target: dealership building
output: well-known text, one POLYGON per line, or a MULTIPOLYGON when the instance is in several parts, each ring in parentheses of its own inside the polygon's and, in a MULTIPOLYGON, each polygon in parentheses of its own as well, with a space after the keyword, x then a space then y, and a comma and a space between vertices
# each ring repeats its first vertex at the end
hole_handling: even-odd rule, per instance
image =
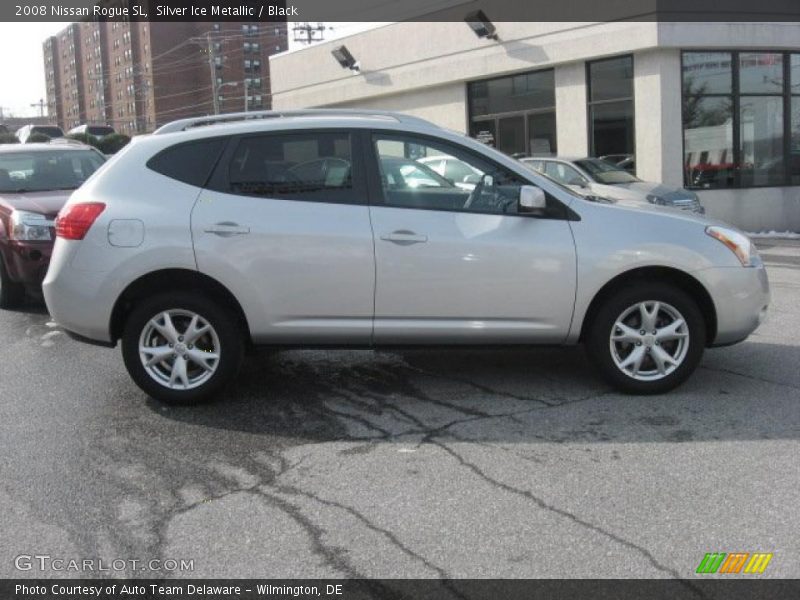
POLYGON ((542 22, 492 23, 497 37, 482 37, 463 22, 397 22, 333 41, 270 57, 273 108, 344 107, 395 110, 423 117, 439 125, 471 135, 510 154, 581 156, 633 155, 639 178, 694 189, 710 214, 751 231, 800 231, 800 23, 542 22), (342 66, 331 53, 343 45, 358 65, 352 69, 342 66))

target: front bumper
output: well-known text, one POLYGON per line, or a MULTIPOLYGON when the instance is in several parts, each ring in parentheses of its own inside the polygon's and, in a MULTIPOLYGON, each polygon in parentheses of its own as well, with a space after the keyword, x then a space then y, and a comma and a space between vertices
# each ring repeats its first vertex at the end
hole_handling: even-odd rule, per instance
POLYGON ((770 291, 766 270, 759 260, 758 266, 748 267, 720 267, 705 269, 697 273, 710 294, 716 309, 717 321, 717 331, 714 340, 709 342, 709 346, 723 346, 743 341, 762 323, 766 315, 770 300, 770 291))
POLYGON ((0 244, 0 252, 11 281, 24 284, 30 287, 40 287, 45 277, 53 250, 53 242, 29 242, 13 240, 3 240, 0 244))

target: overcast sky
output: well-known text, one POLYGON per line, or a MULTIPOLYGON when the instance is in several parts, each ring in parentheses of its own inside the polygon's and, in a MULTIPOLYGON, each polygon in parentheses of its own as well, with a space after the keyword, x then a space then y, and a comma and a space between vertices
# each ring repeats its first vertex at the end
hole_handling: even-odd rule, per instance
MULTIPOLYGON (((38 108, 29 106, 46 97, 42 49, 42 41, 69 25, 63 22, 51 23, 14 23, 2 22, 0 26, 0 106, 4 115, 23 116, 38 115, 38 108)), ((349 22, 325 24, 333 28, 325 32, 326 40, 334 39, 383 24, 381 23, 349 22)), ((292 27, 294 23, 289 23, 289 35, 290 49, 298 48, 298 44, 293 41, 292 27)))

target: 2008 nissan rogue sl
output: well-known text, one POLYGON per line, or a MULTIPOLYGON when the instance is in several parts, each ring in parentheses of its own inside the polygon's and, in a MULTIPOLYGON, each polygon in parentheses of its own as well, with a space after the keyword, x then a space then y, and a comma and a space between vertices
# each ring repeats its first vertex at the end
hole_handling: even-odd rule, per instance
POLYGON ((319 110, 235 114, 176 121, 135 140, 75 192, 56 220, 57 241, 43 288, 48 308, 57 322, 76 337, 113 347, 120 339, 125 364, 134 381, 151 396, 169 403, 194 403, 217 394, 236 374, 248 345, 342 346, 583 344, 604 377, 623 392, 646 394, 666 392, 684 381, 695 369, 706 346, 728 345, 745 339, 762 321, 770 298, 766 272, 750 239, 729 226, 668 207, 628 207, 592 202, 481 143, 413 117, 393 113, 319 110), (455 157, 480 174, 473 189, 457 186, 419 162, 426 156, 455 157))

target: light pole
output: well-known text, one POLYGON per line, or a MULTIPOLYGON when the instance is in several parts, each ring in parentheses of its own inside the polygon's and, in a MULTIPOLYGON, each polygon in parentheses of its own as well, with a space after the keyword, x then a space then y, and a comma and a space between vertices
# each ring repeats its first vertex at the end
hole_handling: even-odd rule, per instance
POLYGON ((214 115, 219 114, 220 110, 219 99, 218 97, 220 90, 226 86, 237 87, 239 84, 239 82, 226 82, 215 86, 214 94, 214 115))

